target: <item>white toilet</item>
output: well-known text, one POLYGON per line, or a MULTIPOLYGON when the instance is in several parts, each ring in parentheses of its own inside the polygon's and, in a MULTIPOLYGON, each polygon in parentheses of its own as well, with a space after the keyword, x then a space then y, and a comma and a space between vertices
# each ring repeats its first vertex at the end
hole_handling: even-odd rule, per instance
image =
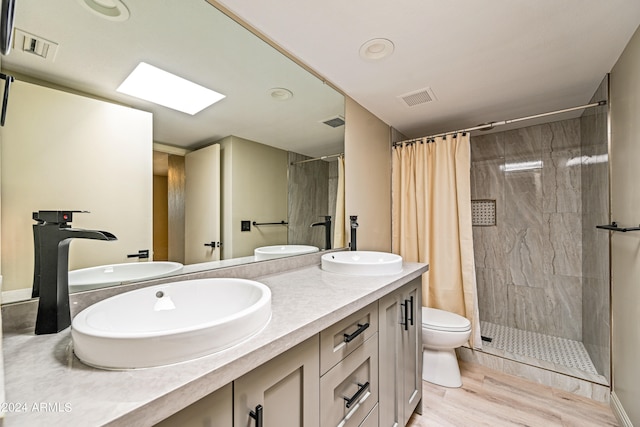
POLYGON ((462 383, 458 363, 454 349, 461 346, 469 339, 471 332, 471 324, 469 320, 457 314, 433 308, 423 307, 422 312, 423 365, 423 380, 446 387, 460 387, 462 383))

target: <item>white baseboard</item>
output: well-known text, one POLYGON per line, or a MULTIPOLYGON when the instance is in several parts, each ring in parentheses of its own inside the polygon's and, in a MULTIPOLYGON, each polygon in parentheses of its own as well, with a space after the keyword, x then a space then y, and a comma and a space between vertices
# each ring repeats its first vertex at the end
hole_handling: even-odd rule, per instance
POLYGON ((634 427, 631 421, 627 415, 621 403, 617 397, 614 390, 611 394, 610 405, 612 410, 617 419, 620 423, 622 427, 634 427))

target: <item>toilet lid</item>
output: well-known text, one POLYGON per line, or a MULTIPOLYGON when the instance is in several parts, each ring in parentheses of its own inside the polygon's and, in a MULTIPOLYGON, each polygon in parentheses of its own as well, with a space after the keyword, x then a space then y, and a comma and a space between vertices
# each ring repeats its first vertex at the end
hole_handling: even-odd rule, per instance
POLYGON ((434 330, 462 332, 470 329, 471 325, 470 321, 464 317, 454 313, 438 309, 426 307, 422 307, 422 325, 434 330))

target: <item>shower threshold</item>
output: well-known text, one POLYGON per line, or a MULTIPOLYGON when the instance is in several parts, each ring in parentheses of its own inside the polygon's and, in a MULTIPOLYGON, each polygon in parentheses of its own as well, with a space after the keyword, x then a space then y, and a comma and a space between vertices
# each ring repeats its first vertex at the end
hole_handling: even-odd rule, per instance
POLYGON ((609 385, 605 377, 598 373, 585 348, 581 342, 513 328, 482 321, 480 326, 483 337, 491 338, 490 342, 483 339, 482 346, 482 351, 486 353, 571 376, 603 385, 609 385))

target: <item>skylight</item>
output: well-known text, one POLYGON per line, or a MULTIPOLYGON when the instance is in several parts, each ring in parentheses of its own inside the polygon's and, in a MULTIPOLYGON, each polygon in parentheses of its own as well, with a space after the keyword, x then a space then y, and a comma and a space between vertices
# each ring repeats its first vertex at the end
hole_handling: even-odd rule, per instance
POLYGON ((117 89, 118 92, 132 96, 179 111, 194 115, 225 97, 226 96, 212 90, 143 62, 141 62, 117 89))

